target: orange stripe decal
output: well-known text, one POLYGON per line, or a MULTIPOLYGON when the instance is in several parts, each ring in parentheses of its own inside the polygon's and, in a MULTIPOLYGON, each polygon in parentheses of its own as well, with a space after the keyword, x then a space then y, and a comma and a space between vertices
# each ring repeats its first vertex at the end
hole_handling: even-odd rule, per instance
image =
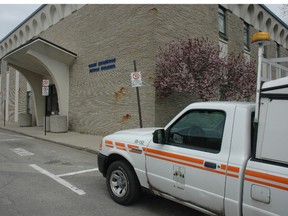
POLYGON ((131 149, 132 148, 139 149, 139 146, 134 145, 130 144, 128 144, 128 148, 131 149))
POLYGON ((115 142, 116 146, 121 147, 125 147, 125 144, 120 142, 115 142))
POLYGON ((110 140, 105 140, 105 144, 109 144, 112 145, 114 143, 110 140))
MULTIPOLYGON (((199 159, 195 158, 193 158, 186 156, 176 154, 172 153, 170 153, 154 149, 144 148, 143 149, 144 151, 148 153, 153 153, 154 154, 168 157, 181 160, 188 162, 191 162, 202 165, 204 164, 204 160, 199 159)), ((150 155, 152 154, 148 154, 150 155)))
POLYGON ((116 148, 120 150, 126 151, 125 143, 117 142, 115 142, 116 148))
POLYGON ((188 163, 177 161, 172 159, 164 158, 160 156, 152 155, 148 153, 147 153, 144 155, 159 159, 175 163, 191 167, 207 171, 220 174, 225 175, 225 172, 221 171, 216 171, 218 170, 209 169, 204 167, 196 166, 198 165, 193 165, 188 163))
POLYGON ((129 144, 128 145, 129 151, 133 153, 140 154, 142 154, 142 150, 138 147, 140 146, 129 144))
POLYGON ((279 186, 281 185, 276 185, 274 184, 261 181, 249 178, 245 178, 246 181, 254 182, 255 183, 268 186, 271 187, 272 187, 283 190, 288 191, 288 188, 287 187, 279 186))
POLYGON ((288 178, 281 177, 269 174, 259 172, 250 170, 246 170, 245 173, 248 176, 250 176, 258 178, 267 180, 279 183, 286 184, 287 186, 288 182, 288 178))
POLYGON ((227 170, 231 172, 239 173, 240 172, 240 168, 238 167, 232 166, 228 166, 228 169, 227 166, 228 165, 222 164, 221 167, 222 170, 227 170))
POLYGON ((111 140, 105 140, 105 146, 109 148, 114 148, 113 143, 111 140))
POLYGON ((226 174, 226 170, 227 166, 223 164, 222 166, 221 164, 220 170, 212 169, 204 167, 204 160, 200 159, 177 154, 166 152, 159 150, 147 148, 143 147, 143 151, 144 151, 146 156, 152 157, 158 159, 166 161, 183 165, 194 168, 219 174, 224 175, 226 175, 235 178, 239 178, 238 174, 240 170, 240 168, 232 166, 228 166, 228 170, 235 173, 236 174, 230 173, 226 174), (193 164, 190 163, 195 163, 193 164))

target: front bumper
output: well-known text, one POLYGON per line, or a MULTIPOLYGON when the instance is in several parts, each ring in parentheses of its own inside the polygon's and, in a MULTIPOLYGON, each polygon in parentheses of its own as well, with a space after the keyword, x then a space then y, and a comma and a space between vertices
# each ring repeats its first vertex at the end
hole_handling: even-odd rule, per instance
POLYGON ((105 163, 107 156, 104 155, 100 153, 97 158, 98 166, 99 171, 103 174, 104 177, 106 177, 105 167, 105 163))

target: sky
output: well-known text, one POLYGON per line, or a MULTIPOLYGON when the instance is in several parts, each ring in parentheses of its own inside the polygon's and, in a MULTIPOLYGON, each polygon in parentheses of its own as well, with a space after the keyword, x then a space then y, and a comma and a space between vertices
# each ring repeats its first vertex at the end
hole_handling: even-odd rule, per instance
POLYGON ((23 21, 37 9, 42 5, 40 4, 0 4, 0 41, 9 33, 23 21))
MULTIPOLYGON (((40 4, 16 4, 12 1, 13 4, 2 4, 0 1, 0 41, 16 27, 30 15, 42 5, 40 4)), ((264 4, 279 17, 287 24, 288 24, 288 14, 285 18, 283 15, 280 8, 282 4, 264 4)), ((117 2, 116 0, 115 3, 117 2)))

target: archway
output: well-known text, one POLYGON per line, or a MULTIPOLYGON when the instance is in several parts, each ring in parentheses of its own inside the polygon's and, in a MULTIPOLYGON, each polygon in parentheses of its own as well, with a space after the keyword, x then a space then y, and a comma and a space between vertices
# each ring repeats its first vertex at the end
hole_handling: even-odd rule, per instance
POLYGON ((74 61, 77 55, 42 38, 37 38, 11 52, 3 58, 10 66, 22 73, 30 85, 34 96, 34 100, 36 123, 39 126, 43 125, 43 117, 45 113, 45 97, 42 96, 42 79, 49 79, 53 89, 54 96, 49 97, 51 98, 56 96, 58 100, 58 109, 54 109, 62 115, 66 115, 68 118, 69 104, 69 67, 74 61))

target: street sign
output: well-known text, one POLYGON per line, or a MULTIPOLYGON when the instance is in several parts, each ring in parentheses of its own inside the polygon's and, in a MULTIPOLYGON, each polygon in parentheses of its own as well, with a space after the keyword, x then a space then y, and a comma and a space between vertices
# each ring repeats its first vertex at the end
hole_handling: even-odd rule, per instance
POLYGON ((49 86, 42 86, 42 96, 49 96, 49 86))
POLYGON ((135 72, 131 73, 131 83, 132 87, 138 87, 142 86, 142 81, 141 72, 135 72))
POLYGON ((42 96, 49 96, 49 80, 47 79, 43 79, 42 82, 42 96))
POLYGON ((45 87, 49 86, 49 80, 47 79, 43 79, 42 82, 42 86, 46 86, 45 87))

